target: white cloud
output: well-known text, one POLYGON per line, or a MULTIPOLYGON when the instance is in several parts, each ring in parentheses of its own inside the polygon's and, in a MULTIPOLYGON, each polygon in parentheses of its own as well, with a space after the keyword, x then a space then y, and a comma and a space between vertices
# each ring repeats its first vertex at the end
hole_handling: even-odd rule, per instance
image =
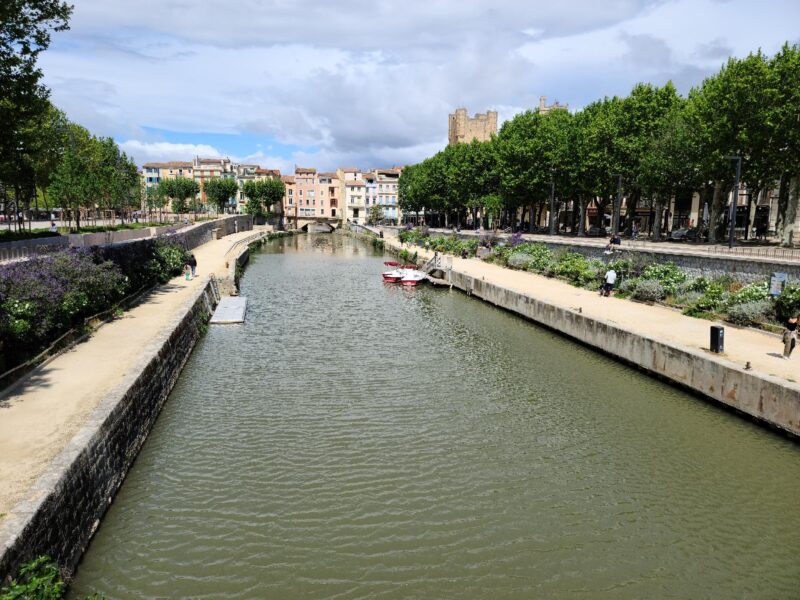
POLYGON ((210 157, 221 157, 222 155, 217 149, 209 145, 160 142, 144 142, 137 140, 129 140, 119 144, 120 148, 130 156, 140 165, 146 162, 163 162, 172 160, 185 161, 191 161, 195 156, 210 157))
POLYGON ((205 0, 138 0, 134 11, 125 0, 80 0, 76 5, 71 31, 54 35, 54 46, 42 55, 42 65, 55 102, 72 117, 97 133, 125 140, 136 156, 176 158, 209 152, 193 150, 172 156, 162 154, 171 148, 146 133, 146 127, 186 133, 244 133, 263 137, 263 145, 291 148, 262 154, 257 146, 239 152, 291 166, 295 163, 328 169, 341 164, 371 165, 415 162, 446 143, 448 113, 462 105, 471 112, 498 109, 501 121, 522 109, 536 107, 540 94, 577 108, 605 95, 625 95, 638 80, 661 84, 671 77, 683 92, 717 69, 728 52, 741 55, 760 46, 772 53, 785 39, 795 40, 800 6, 795 0, 771 0, 754 5, 747 0, 618 0, 603 3, 590 0, 552 3, 473 1, 467 6, 454 0, 396 3, 385 0, 304 1, 274 0, 267 9, 261 0, 232 0, 222 4, 205 0))

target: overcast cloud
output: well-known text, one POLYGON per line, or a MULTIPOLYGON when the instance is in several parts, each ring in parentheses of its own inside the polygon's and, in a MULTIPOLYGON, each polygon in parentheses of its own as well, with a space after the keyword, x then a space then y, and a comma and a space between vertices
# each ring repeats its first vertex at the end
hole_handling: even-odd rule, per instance
POLYGON ((439 0, 392 2, 385 0, 296 1, 290 0, 136 0, 76 0, 71 31, 54 35, 54 45, 40 59, 55 103, 97 135, 113 135, 140 164, 150 160, 188 160, 195 156, 227 155, 291 173, 295 164, 328 170, 345 164, 364 168, 416 162, 446 145, 448 113, 462 105, 471 113, 495 108, 503 119, 537 105, 540 94, 577 108, 602 96, 625 95, 638 80, 662 84, 671 79, 682 93, 718 69, 728 55, 743 56, 759 47, 773 54, 784 41, 799 42, 800 3, 795 0, 670 0, 472 1, 439 0))

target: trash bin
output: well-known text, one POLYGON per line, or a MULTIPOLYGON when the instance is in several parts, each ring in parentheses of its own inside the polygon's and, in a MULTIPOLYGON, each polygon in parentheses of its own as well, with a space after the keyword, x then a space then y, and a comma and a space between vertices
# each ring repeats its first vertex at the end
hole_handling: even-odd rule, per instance
POLYGON ((711 351, 716 353, 720 353, 724 352, 724 327, 715 325, 710 327, 710 347, 711 351))

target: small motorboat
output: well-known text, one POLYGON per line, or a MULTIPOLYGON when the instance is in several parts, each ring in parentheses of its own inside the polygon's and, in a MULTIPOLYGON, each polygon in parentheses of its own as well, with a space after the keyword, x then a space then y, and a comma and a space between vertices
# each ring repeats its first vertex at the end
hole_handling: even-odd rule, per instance
POLYGON ((394 269, 394 270, 383 272, 382 275, 384 281, 394 283, 401 281, 405 273, 404 270, 398 269, 394 269))
POLYGON ((386 261, 388 262, 384 262, 385 267, 386 266, 393 267, 400 267, 401 265, 401 263, 400 262, 392 261, 386 261))
POLYGON ((415 269, 409 269, 405 270, 401 279, 401 284, 405 286, 415 286, 419 283, 425 280, 427 276, 425 272, 415 269))

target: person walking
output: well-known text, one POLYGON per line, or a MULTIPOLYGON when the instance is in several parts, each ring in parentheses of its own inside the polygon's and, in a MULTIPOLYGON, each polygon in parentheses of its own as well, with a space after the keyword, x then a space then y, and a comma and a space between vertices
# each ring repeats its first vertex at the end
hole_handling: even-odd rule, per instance
POLYGON ((600 296, 609 297, 612 290, 613 290, 617 277, 615 270, 610 266, 605 274, 604 283, 601 288, 600 292, 600 296))
POLYGON ((787 319, 783 336, 784 349, 783 354, 783 358, 787 360, 790 359, 791 354, 795 347, 796 346, 797 338, 798 316, 794 316, 787 319))
POLYGON ((194 254, 190 252, 189 257, 189 261, 188 263, 191 268, 191 273, 192 277, 196 277, 197 260, 194 254))

